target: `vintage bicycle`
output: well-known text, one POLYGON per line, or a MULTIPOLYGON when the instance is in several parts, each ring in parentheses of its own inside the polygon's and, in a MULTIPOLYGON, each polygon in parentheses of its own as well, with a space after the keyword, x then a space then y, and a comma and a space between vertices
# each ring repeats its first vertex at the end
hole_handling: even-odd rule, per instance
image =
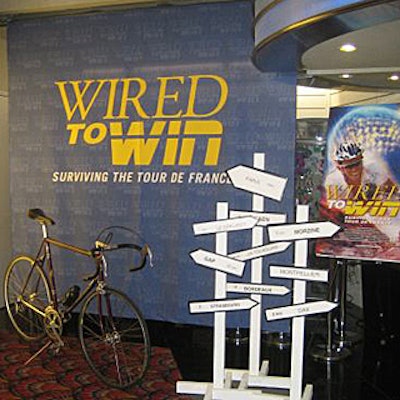
POLYGON ((64 325, 71 319, 72 313, 78 306, 82 305, 78 319, 78 328, 80 343, 87 362, 98 377, 109 386, 120 388, 127 388, 137 383, 142 379, 149 364, 150 352, 150 341, 147 325, 140 310, 126 294, 109 286, 106 281, 108 264, 104 254, 121 249, 131 249, 135 255, 135 261, 131 271, 137 271, 145 266, 147 259, 151 262, 151 252, 147 243, 142 246, 132 243, 111 244, 114 228, 129 230, 123 227, 109 227, 102 231, 96 239, 94 247, 88 250, 69 244, 49 236, 47 228, 55 222, 40 209, 29 209, 28 216, 41 225, 43 238, 38 252, 35 258, 25 255, 20 255, 12 259, 6 271, 4 283, 5 304, 11 323, 22 338, 29 341, 39 340, 47 336, 48 340, 26 363, 30 362, 47 348, 51 349, 57 354, 64 345, 63 336, 64 325), (76 284, 61 298, 58 295, 51 249, 52 245, 94 259, 95 271, 84 278, 85 286, 81 292, 76 284))

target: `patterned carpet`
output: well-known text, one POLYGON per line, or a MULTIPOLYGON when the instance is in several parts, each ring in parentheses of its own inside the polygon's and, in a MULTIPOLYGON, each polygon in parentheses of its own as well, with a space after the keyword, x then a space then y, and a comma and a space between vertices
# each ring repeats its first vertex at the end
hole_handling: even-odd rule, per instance
POLYGON ((85 360, 77 338, 66 338, 66 343, 60 354, 54 356, 46 351, 25 367, 24 362, 38 349, 38 345, 26 343, 20 339, 16 333, 0 329, 0 400, 30 399, 39 400, 68 400, 93 399, 116 400, 124 399, 151 400, 188 400, 189 397, 175 394, 175 382, 182 378, 169 348, 153 347, 150 366, 142 383, 126 391, 110 388, 97 379, 85 360))

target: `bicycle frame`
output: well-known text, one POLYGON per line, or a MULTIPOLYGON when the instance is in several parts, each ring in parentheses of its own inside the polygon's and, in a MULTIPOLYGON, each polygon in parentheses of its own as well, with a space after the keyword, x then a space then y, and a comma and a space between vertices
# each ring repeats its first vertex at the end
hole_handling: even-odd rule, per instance
POLYGON ((126 294, 106 284, 108 268, 106 252, 122 249, 130 249, 136 251, 133 266, 128 270, 135 271, 144 267, 148 256, 151 262, 151 252, 147 244, 140 246, 133 243, 110 243, 113 236, 112 227, 104 229, 97 237, 93 247, 88 250, 48 236, 48 226, 55 224, 41 209, 30 209, 27 216, 40 223, 43 237, 35 258, 25 254, 14 257, 7 268, 4 281, 6 308, 13 326, 23 338, 30 341, 39 340, 46 336, 48 340, 23 364, 27 365, 48 348, 56 355, 64 347, 63 332, 64 324, 71 320, 73 310, 80 306, 77 329, 80 342, 85 358, 96 375, 105 383, 113 387, 124 388, 131 386, 142 378, 149 364, 150 350, 150 338, 145 320, 138 307, 126 294), (83 290, 68 290, 62 298, 57 292, 58 284, 52 257, 54 247, 91 258, 95 268, 83 279, 83 290))
MULTIPOLYGON (((88 283, 82 292, 74 302, 63 311, 67 314, 70 313, 73 309, 79 305, 82 301, 93 289, 98 282, 104 281, 105 275, 105 270, 106 262, 104 256, 101 251, 94 251, 81 248, 48 236, 47 226, 41 223, 43 238, 30 273, 28 279, 34 268, 37 266, 42 269, 48 279, 49 286, 50 290, 51 306, 58 311, 59 304, 57 296, 57 287, 55 279, 54 269, 52 260, 51 249, 52 245, 69 251, 78 254, 94 259, 96 266, 96 272, 87 278, 88 283)), ((44 317, 45 313, 27 301, 21 299, 22 304, 44 317)))

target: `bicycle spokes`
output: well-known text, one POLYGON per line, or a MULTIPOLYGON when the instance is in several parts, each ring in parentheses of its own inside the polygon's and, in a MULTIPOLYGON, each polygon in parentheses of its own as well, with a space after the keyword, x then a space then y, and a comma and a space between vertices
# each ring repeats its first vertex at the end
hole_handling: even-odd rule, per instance
POLYGON ((147 329, 143 319, 136 307, 125 295, 115 290, 107 288, 102 293, 95 293, 88 298, 82 309, 80 320, 80 337, 83 350, 89 364, 98 376, 105 382, 111 386, 118 387, 127 387, 132 385, 142 377, 147 367, 150 351, 150 346, 147 329))
POLYGON ((5 279, 5 298, 6 306, 11 322, 19 334, 26 340, 35 340, 41 338, 45 333, 45 328, 43 322, 44 310, 50 303, 50 295, 49 286, 46 277, 40 267, 36 264, 32 258, 25 256, 20 256, 11 261, 7 269, 5 279))

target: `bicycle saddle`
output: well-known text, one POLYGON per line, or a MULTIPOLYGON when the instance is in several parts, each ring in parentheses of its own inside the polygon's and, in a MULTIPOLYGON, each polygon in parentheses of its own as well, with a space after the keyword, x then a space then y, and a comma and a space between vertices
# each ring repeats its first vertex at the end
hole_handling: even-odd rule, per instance
POLYGON ((36 209, 29 209, 28 213, 28 217, 42 224, 49 225, 53 225, 56 223, 51 218, 46 216, 42 210, 38 208, 34 208, 36 209))

